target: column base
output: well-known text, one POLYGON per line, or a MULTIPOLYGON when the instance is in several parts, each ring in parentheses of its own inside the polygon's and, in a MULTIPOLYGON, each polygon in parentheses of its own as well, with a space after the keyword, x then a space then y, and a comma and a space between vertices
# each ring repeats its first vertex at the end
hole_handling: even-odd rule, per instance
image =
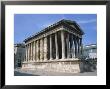
POLYGON ((53 58, 48 59, 51 60, 53 60, 53 58))
POLYGON ((66 58, 61 58, 61 60, 66 60, 66 58))

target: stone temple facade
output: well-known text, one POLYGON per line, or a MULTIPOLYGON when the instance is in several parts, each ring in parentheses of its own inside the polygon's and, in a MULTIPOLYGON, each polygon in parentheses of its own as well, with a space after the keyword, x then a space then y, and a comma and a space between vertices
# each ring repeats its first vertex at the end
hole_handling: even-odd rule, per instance
POLYGON ((68 20, 63 19, 48 27, 44 29, 32 36, 24 40, 26 49, 26 56, 23 63, 22 68, 35 69, 41 69, 47 71, 65 72, 71 72, 75 73, 80 72, 80 57, 82 53, 82 36, 84 33, 81 29, 79 25, 74 21, 68 20))
POLYGON ((25 56, 25 45, 21 43, 17 43, 19 44, 14 44, 14 68, 18 68, 22 66, 22 63, 25 56))

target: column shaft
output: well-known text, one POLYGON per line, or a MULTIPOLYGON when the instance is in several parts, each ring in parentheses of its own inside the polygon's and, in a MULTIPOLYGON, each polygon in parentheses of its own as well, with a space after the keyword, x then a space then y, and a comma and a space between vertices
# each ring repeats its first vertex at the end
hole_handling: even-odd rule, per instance
POLYGON ((75 40, 73 35, 73 49, 72 58, 75 58, 75 44, 74 40, 75 40))
POLYGON ((35 40, 33 43, 33 59, 35 62, 35 40))
POLYGON ((44 40, 44 60, 47 60, 47 52, 48 54, 47 45, 47 37, 45 37, 44 40))
POLYGON ((38 52, 37 50, 39 49, 37 48, 38 46, 37 42, 39 41, 35 41, 35 60, 38 61, 38 56, 37 58, 38 52))
POLYGON ((81 49, 80 47, 81 56, 82 54, 82 37, 80 43, 81 49))
POLYGON ((69 58, 69 32, 67 35, 66 45, 67 43, 67 58, 69 58))
POLYGON ((31 43, 29 43, 29 61, 31 61, 31 43))
POLYGON ((31 60, 31 42, 30 44, 30 62, 31 60))
POLYGON ((75 50, 75 59, 77 56, 77 46, 76 37, 74 35, 75 40, 74 38, 75 50))
POLYGON ((73 38, 71 34, 70 41, 70 56, 72 59, 73 47, 72 49, 73 45, 73 38))
POLYGON ((29 42, 29 61, 31 61, 31 44, 29 42))
POLYGON ((65 42, 64 35, 64 31, 61 31, 61 36, 62 48, 62 59, 65 59, 65 42))
POLYGON ((28 62, 29 60, 29 43, 28 45, 28 62))
POLYGON ((52 60, 52 36, 50 34, 50 60, 52 60))
POLYGON ((31 61, 33 61, 33 41, 31 44, 31 61))
POLYGON ((35 62, 36 60, 36 49, 37 51, 36 46, 36 40, 34 46, 35 44, 35 51, 34 49, 35 55, 35 62))
POLYGON ((36 50, 37 48, 36 55, 36 60, 39 61, 40 61, 40 42, 39 39, 36 43, 36 50))
POLYGON ((27 52, 28 52, 27 61, 29 61, 29 45, 28 43, 27 48, 28 49, 27 52))
POLYGON ((57 33, 55 33, 55 41, 56 53, 56 59, 59 59, 58 47, 57 35, 57 33))
POLYGON ((43 61, 43 39, 44 38, 40 39, 40 61, 43 61))
POLYGON ((78 51, 78 55, 77 55, 79 58, 79 49, 80 45, 79 41, 80 43, 79 38, 77 38, 78 49, 77 53, 78 51))
POLYGON ((27 61, 28 51, 27 53, 28 49, 27 50, 28 46, 26 44, 25 48, 26 47, 25 51, 26 49, 26 54, 25 52, 26 56, 25 54, 26 57, 25 61, 27 61))

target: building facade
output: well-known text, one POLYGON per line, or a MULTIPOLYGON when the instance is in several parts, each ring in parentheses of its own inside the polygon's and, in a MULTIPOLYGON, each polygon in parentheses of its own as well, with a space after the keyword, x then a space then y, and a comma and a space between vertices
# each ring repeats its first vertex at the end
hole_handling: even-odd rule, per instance
POLYGON ((15 44, 14 47, 14 68, 22 67, 22 62, 24 61, 25 57, 25 45, 23 44, 15 44))
POLYGON ((97 58, 97 45, 95 44, 92 44, 84 46, 83 51, 83 56, 88 59, 93 59, 97 58))
POLYGON ((79 25, 74 21, 68 20, 64 20, 64 19, 46 28, 32 36, 24 40, 26 49, 26 57, 23 63, 23 68, 35 68, 44 69, 50 71, 61 71, 66 72, 64 71, 73 72, 78 72, 80 71, 79 66, 79 58, 82 53, 82 36, 84 33, 81 29, 79 25))

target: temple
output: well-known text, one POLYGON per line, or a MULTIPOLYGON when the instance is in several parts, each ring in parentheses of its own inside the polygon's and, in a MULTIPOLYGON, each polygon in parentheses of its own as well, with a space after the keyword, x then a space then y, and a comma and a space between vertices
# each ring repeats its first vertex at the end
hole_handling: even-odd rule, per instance
POLYGON ((82 54, 82 36, 84 33, 80 27, 75 21, 67 20, 63 19, 48 27, 35 34, 28 38, 24 40, 26 49, 26 53, 25 58, 23 63, 22 68, 37 69, 43 69, 48 71, 52 71, 69 72, 73 72, 75 73, 80 72, 80 68, 79 66, 80 62, 80 58, 82 54))

